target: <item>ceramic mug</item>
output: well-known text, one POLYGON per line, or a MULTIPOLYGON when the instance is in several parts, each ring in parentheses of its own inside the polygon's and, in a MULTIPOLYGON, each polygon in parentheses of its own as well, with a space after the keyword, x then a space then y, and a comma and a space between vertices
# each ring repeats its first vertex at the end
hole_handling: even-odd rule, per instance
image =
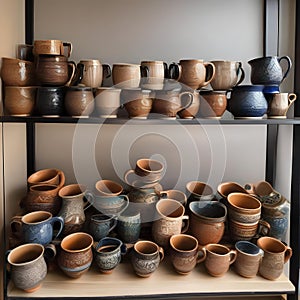
POLYGON ((56 40, 52 39, 54 40, 35 40, 33 44, 33 54, 36 55, 64 55, 69 58, 72 52, 72 43, 68 42, 64 42, 60 40, 56 40))
POLYGON ((117 88, 137 88, 140 86, 141 74, 142 70, 140 65, 139 64, 118 63, 114 64, 113 63, 112 72, 111 70, 113 83, 117 88))
POLYGON ((204 261, 204 264, 206 269, 209 274, 215 277, 219 277, 224 275, 229 269, 231 264, 236 260, 237 254, 236 250, 231 250, 227 247, 225 245, 217 244, 209 244, 202 248, 202 249, 205 253, 206 257, 204 261))
POLYGON ((170 78, 177 80, 182 83, 195 90, 203 87, 207 85, 211 82, 215 75, 215 67, 213 63, 209 62, 204 62, 204 60, 198 59, 186 59, 178 61, 180 63, 174 63, 170 64, 169 68, 170 78))
POLYGON ((117 118, 118 109, 119 109, 121 103, 120 102, 120 97, 121 89, 119 89, 111 87, 99 87, 94 91, 95 97, 95 108, 99 117, 102 118, 117 118))
POLYGON ((62 187, 65 183, 65 176, 63 171, 59 169, 53 168, 47 168, 45 169, 41 169, 37 171, 30 175, 27 179, 27 183, 29 187, 33 185, 42 184, 57 185, 55 186, 62 187))
POLYGON ((288 261, 292 255, 292 249, 288 246, 284 244, 279 240, 275 238, 271 237, 262 237, 257 240, 257 245, 264 251, 264 255, 261 263, 259 267, 259 271, 260 275, 267 279, 272 280, 276 280, 282 274, 284 266, 288 261))
POLYGON ((4 105, 5 111, 8 115, 15 116, 29 116, 33 114, 35 106, 36 100, 36 96, 37 86, 28 86, 24 87, 18 86, 5 86, 4 97, 4 105))
POLYGON ((213 79, 211 80, 210 84, 214 91, 215 90, 228 90, 235 86, 241 84, 245 77, 245 73, 241 62, 222 60, 215 60, 210 62, 213 63, 215 67, 215 75, 213 79))
POLYGON ((143 182, 150 183, 157 182, 161 179, 163 170, 164 170, 164 166, 160 161, 153 159, 145 158, 141 158, 136 161, 135 169, 134 170, 136 175, 138 175, 143 182))
POLYGON ((253 243, 248 241, 239 241, 235 243, 235 248, 237 252, 237 256, 235 261, 233 265, 236 272, 240 275, 244 277, 249 278, 255 277, 258 272, 259 266, 262 260, 264 254, 263 250, 253 243))
POLYGON ((93 240, 92 236, 86 233, 82 232, 75 232, 64 237, 60 244, 61 248, 57 259, 57 263, 60 269, 68 276, 72 278, 78 278, 80 277, 89 270, 92 263, 93 257, 92 248, 93 244, 93 240))
POLYGON ((180 274, 185 275, 191 272, 197 264, 205 260, 206 256, 204 251, 197 248, 199 247, 197 239, 191 235, 183 234, 179 234, 171 236, 170 241, 170 254, 171 262, 176 272, 180 274))
POLYGON ((179 202, 184 206, 186 206, 187 202, 187 197, 185 193, 179 190, 164 190, 159 192, 160 198, 166 198, 175 200, 179 202))
POLYGON ((13 234, 20 236, 24 243, 36 243, 44 245, 51 243, 55 239, 59 236, 62 231, 64 225, 64 221, 61 217, 53 216, 50 212, 44 211, 36 211, 27 214, 21 217, 15 217, 11 220, 10 225, 13 234), (56 224, 60 224, 55 234, 53 229, 56 224))
POLYGON ((101 272, 105 274, 110 274, 118 265, 121 261, 121 256, 125 254, 126 254, 127 249, 124 243, 120 240, 116 238, 110 237, 106 237, 101 239, 98 243, 94 245, 93 250, 94 248, 94 257, 97 265, 100 271, 101 272))
POLYGON ((199 113, 200 117, 205 118, 216 119, 220 119, 224 113, 227 107, 227 100, 226 95, 224 91, 212 91, 209 90, 205 91, 201 91, 199 92, 200 96, 200 102, 199 113))
POLYGON ((215 197, 214 192, 212 188, 209 184, 199 181, 191 181, 186 184, 186 189, 189 196, 188 197, 188 203, 193 202, 191 201, 207 200, 211 200, 215 197))
POLYGON ((160 199, 156 204, 156 210, 157 216, 153 223, 152 228, 152 236, 154 241, 159 245, 165 248, 169 247, 169 240, 172 235, 186 232, 188 228, 189 224, 189 216, 185 215, 184 216, 185 210, 184 206, 175 200, 169 199, 160 199))
POLYGON ((155 243, 151 241, 145 240, 140 240, 134 244, 133 250, 131 258, 131 263, 134 270, 137 275, 141 277, 148 277, 152 275, 157 269, 160 263, 164 257, 164 250, 155 243))
POLYGON ((267 112, 268 118, 277 118, 281 119, 286 117, 287 112, 293 103, 297 98, 297 95, 293 93, 274 93, 270 98, 268 104, 268 110, 267 112))

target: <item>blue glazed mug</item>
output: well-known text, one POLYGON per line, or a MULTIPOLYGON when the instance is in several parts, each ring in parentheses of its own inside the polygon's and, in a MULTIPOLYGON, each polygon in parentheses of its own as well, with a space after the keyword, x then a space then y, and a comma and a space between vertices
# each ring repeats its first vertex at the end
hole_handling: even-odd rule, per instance
POLYGON ((108 215, 102 214, 98 214, 92 215, 90 220, 89 227, 90 234, 93 236, 94 240, 98 241, 107 236, 116 226, 118 221, 117 220, 116 216, 112 215, 108 215))
POLYGON ((13 234, 20 237, 21 241, 22 239, 24 243, 35 243, 39 244, 46 245, 50 243, 60 235, 64 226, 64 222, 63 218, 59 217, 53 217, 51 213, 46 211, 35 211, 25 215, 21 217, 17 216, 13 218, 10 224, 13 234), (54 232, 53 228, 55 224, 59 224, 59 228, 57 232, 54 232))

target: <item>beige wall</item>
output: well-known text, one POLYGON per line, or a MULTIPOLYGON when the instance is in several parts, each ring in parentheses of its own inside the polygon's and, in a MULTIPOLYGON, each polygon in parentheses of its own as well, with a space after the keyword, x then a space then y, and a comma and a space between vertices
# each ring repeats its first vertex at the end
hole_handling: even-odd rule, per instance
MULTIPOLYGON (((1 253, 0 274, 0 286, 1 288, 0 299, 3 299, 3 270, 4 250, 5 246, 4 241, 4 225, 7 221, 10 215, 17 211, 16 199, 20 196, 18 189, 18 184, 24 181, 25 168, 24 145, 23 141, 24 137, 24 132, 23 130, 21 139, 19 139, 20 129, 17 124, 13 124, 14 130, 6 130, 9 125, 5 124, 1 124, 0 143, 0 153, 4 153, 0 158, 0 169, 3 170, 3 164, 5 165, 4 178, 2 178, 3 171, 0 174, 0 199, 0 249, 1 253), (5 136, 5 140, 3 140, 3 132, 5 136), (9 212, 7 216, 5 216, 5 212, 9 212), (5 163, 2 162, 4 157, 5 163), (7 203, 3 203, 5 199, 7 203)), ((0 56, 15 57, 16 51, 16 45, 19 43, 24 43, 25 32, 24 27, 24 0, 1 0, 0 19, 0 34, 1 38, 0 49, 0 56)), ((2 84, 0 84, 0 96, 1 94, 2 84)), ((2 112, 2 96, 0 101, 2 112)))

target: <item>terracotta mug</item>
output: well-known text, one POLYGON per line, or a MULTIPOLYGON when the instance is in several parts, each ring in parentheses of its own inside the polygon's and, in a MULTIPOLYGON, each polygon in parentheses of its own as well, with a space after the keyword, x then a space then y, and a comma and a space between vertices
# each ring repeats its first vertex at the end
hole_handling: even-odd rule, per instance
POLYGON ((247 193, 246 189, 239 184, 235 182, 221 182, 217 187, 217 198, 221 201, 227 205, 227 198, 230 193, 236 192, 243 193, 247 194, 247 193))
POLYGON ((259 271, 260 275, 267 279, 271 280, 275 280, 280 277, 283 271, 284 265, 289 260, 292 255, 292 249, 288 246, 284 244, 279 240, 275 238, 271 237, 262 237, 257 240, 257 245, 264 251, 264 255, 261 263, 259 267, 259 271))
POLYGON ((22 60, 14 58, 2 57, 2 61, 0 75, 2 80, 6 86, 35 86, 36 82, 35 77, 34 63, 30 61, 22 60))
POLYGON ((93 257, 92 248, 93 244, 93 240, 92 236, 86 233, 82 232, 76 232, 65 236, 60 245, 61 249, 57 258, 57 263, 60 269, 68 276, 72 278, 78 278, 80 277, 89 270, 92 263, 93 257))
POLYGON ((162 190, 164 191, 159 191, 159 194, 160 198, 164 198, 171 199, 175 200, 179 202, 184 206, 186 206, 187 202, 187 197, 185 193, 179 190, 162 190))
POLYGON ((56 40, 52 39, 54 40, 35 40, 33 44, 33 54, 36 55, 64 55, 69 58, 72 52, 72 43, 68 42, 64 42, 60 40, 56 40))
POLYGON ((199 113, 200 117, 205 118, 216 119, 220 119, 224 113, 227 107, 227 98, 225 92, 221 91, 212 91, 209 90, 205 91, 200 91, 200 102, 199 113))
POLYGON ((8 115, 15 116, 29 116, 33 113, 36 101, 36 96, 37 86, 28 86, 24 87, 16 86, 5 86, 4 99, 4 105, 5 111, 8 115))
POLYGON ((171 236, 170 241, 170 254, 171 262, 176 272, 180 274, 185 275, 191 272, 195 267, 199 263, 205 260, 206 256, 204 251, 198 248, 199 247, 198 242, 196 238, 190 235, 184 234, 179 234, 171 236))
POLYGON ((29 293, 37 291, 41 287, 42 283, 45 278, 47 274, 47 267, 45 259, 45 249, 43 245, 33 243, 21 245, 13 249, 8 252, 7 260, 10 266, 10 274, 12 281, 17 288, 29 293))
POLYGON ((276 118, 280 119, 288 117, 286 115, 289 109, 294 102, 297 98, 297 95, 293 93, 274 93, 276 94, 272 94, 268 103, 268 110, 267 112, 268 118, 276 118))
POLYGON ((27 178, 27 183, 29 187, 33 185, 42 184, 58 185, 56 186, 61 187, 65 184, 65 176, 63 171, 58 169, 52 168, 46 168, 48 169, 43 169, 39 170, 32 174, 27 178))
POLYGON ((159 245, 165 248, 169 247, 169 240, 172 235, 186 232, 188 228, 189 224, 189 216, 185 215, 184 216, 185 210, 184 206, 175 200, 169 199, 160 199, 156 204, 156 209, 157 217, 154 221, 152 227, 152 236, 154 241, 159 245))
POLYGON ((229 269, 231 264, 236 260, 237 254, 236 250, 231 250, 227 247, 223 245, 219 244, 209 244, 202 248, 202 249, 205 253, 206 257, 204 261, 204 264, 206 269, 209 274, 215 277, 219 277, 224 275, 229 269))
POLYGON ((152 112, 157 114, 162 115, 163 118, 168 119, 175 119, 177 114, 181 111, 188 108, 192 105, 194 97, 193 93, 187 91, 183 92, 179 92, 178 90, 157 90, 154 97, 153 102, 152 112))
POLYGON ((235 271, 240 275, 246 278, 251 278, 256 276, 258 272, 259 266, 262 260, 264 254, 263 250, 253 243, 248 241, 239 241, 235 243, 235 248, 237 252, 237 256, 233 266, 234 266, 235 271))
POLYGON ((211 87, 215 90, 224 90, 222 91, 228 90, 235 86, 241 84, 245 77, 245 73, 241 62, 222 60, 215 60, 210 62, 213 63, 215 67, 215 75, 213 79, 212 79, 210 83, 211 87))
POLYGON ((141 64, 141 69, 146 68, 146 71, 143 72, 143 76, 144 75, 141 79, 141 87, 146 89, 155 90, 159 90, 163 89, 164 85, 164 79, 169 77, 168 76, 168 68, 167 63, 166 63, 162 61, 142 61, 141 64))
POLYGON ((186 189, 189 196, 188 197, 188 204, 193 201, 206 200, 211 200, 215 197, 214 192, 212 188, 209 184, 199 181, 191 181, 186 184, 186 189))
POLYGON ((160 263, 164 257, 164 250, 155 243, 151 241, 145 240, 140 240, 134 244, 133 250, 131 258, 131 263, 134 270, 137 275, 141 277, 148 277, 152 275, 157 269, 160 263))
POLYGON ((169 68, 170 78, 177 80, 181 83, 186 85, 194 90, 199 89, 207 85, 211 82, 215 75, 215 67, 213 63, 209 62, 205 62, 200 59, 185 59, 178 62, 180 63, 174 63, 170 64, 169 68))
POLYGON ((94 91, 95 97, 95 108, 97 113, 100 118, 117 118, 118 109, 119 109, 121 103, 120 102, 120 97, 121 89, 119 89, 111 87, 99 87, 94 91))
POLYGON ((136 175, 140 176, 142 181, 144 182, 151 183, 159 181, 161 179, 163 170, 164 170, 164 166, 160 161, 153 159, 143 158, 141 158, 136 161, 135 171, 134 169, 136 175))

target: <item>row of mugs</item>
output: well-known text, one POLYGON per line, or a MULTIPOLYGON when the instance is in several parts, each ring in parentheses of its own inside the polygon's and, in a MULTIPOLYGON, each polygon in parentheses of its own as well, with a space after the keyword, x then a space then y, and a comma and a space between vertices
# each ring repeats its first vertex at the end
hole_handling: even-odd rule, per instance
MULTIPOLYGON (((209 244, 199 249, 197 241, 192 235, 181 234, 170 237, 170 260, 175 271, 180 274, 189 274, 199 262, 203 262, 206 270, 211 276, 218 277, 223 276, 229 269, 232 263, 237 274, 247 278, 255 277, 257 273, 269 280, 275 280, 282 274, 284 265, 292 255, 292 249, 275 238, 263 237, 257 241, 257 245, 246 241, 240 241, 235 244, 235 248, 231 249, 221 244, 209 244)), ((94 243, 92 236, 83 232, 78 232, 66 236, 61 242, 57 260, 58 267, 70 278, 79 278, 89 270, 94 259, 99 270, 106 274, 110 273, 121 263, 121 256, 127 253, 127 247, 118 239, 109 237, 101 239, 98 243, 94 243)), ((47 274, 47 267, 45 257, 46 250, 51 249, 52 259, 56 254, 56 249, 49 245, 45 247, 39 244, 29 243, 17 247, 9 251, 7 258, 10 267, 11 279, 16 287, 27 292, 33 292, 39 289, 47 274)), ((165 251, 154 242, 147 240, 140 240, 134 244, 130 256, 130 262, 135 273, 140 277, 150 277, 158 268, 160 263, 164 258, 165 251)))

